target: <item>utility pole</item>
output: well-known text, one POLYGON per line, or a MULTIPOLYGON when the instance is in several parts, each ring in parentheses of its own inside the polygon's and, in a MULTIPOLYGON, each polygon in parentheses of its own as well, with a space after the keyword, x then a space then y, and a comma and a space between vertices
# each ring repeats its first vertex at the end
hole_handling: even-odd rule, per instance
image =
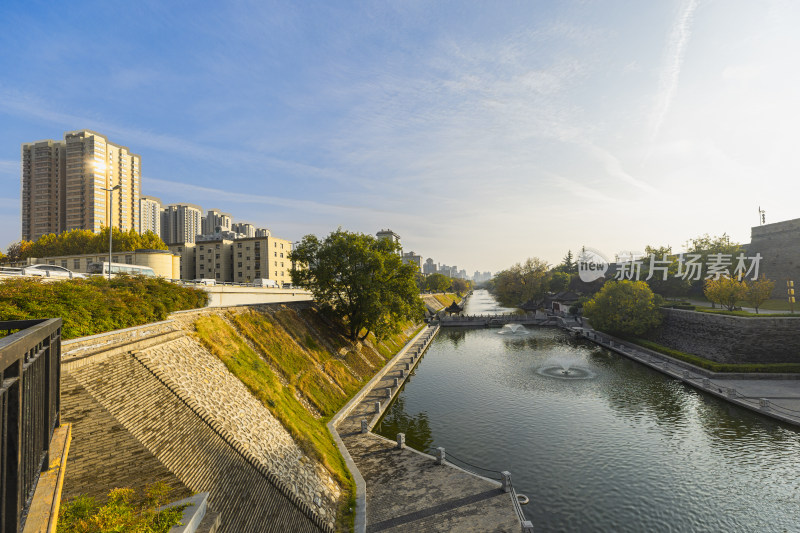
POLYGON ((109 193, 109 208, 108 212, 109 216, 109 249, 108 272, 108 276, 109 282, 111 279, 112 245, 113 227, 113 191, 117 190, 121 187, 120 183, 110 188, 99 188, 109 193))

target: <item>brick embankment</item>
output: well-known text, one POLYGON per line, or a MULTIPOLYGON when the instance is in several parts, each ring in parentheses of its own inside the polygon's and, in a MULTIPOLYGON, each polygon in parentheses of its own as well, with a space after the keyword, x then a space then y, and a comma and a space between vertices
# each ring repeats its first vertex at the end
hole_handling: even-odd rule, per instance
POLYGON ((348 451, 364 479, 366 486, 366 531, 417 532, 473 531, 478 532, 519 532, 521 526, 514 509, 511 494, 503 492, 499 483, 464 471, 449 464, 437 465, 433 457, 410 449, 399 450, 395 443, 372 433, 361 434, 361 421, 376 419, 375 402, 380 401, 384 410, 389 404, 385 389, 394 385, 395 378, 402 380, 406 364, 412 364, 412 354, 420 347, 420 339, 407 352, 396 359, 390 369, 377 381, 368 385, 369 389, 336 427, 348 451))
POLYGON ((327 521, 310 518, 317 514, 298 498, 282 490, 256 465, 225 438, 220 426, 205 420, 142 363, 128 353, 63 364, 62 415, 64 421, 73 423, 74 436, 64 491, 66 496, 93 491, 102 494, 114 487, 136 485, 162 479, 179 489, 176 498, 190 492, 210 492, 209 503, 212 509, 222 514, 222 532, 288 531, 313 532, 329 530, 327 521))
POLYGON ((204 418, 217 424, 228 440, 239 443, 254 459, 287 484, 290 489, 311 508, 318 507, 317 512, 333 523, 340 494, 338 485, 318 462, 309 460, 282 425, 218 359, 193 338, 186 336, 134 354, 137 359, 143 363, 204 418))

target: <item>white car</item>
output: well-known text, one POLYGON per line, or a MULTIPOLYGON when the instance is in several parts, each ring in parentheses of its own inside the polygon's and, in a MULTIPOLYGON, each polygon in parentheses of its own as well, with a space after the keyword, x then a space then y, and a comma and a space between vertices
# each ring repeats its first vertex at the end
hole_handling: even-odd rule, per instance
POLYGON ((67 278, 85 278, 85 275, 73 272, 67 268, 55 265, 41 264, 36 264, 23 267, 21 270, 22 275, 31 276, 67 278))

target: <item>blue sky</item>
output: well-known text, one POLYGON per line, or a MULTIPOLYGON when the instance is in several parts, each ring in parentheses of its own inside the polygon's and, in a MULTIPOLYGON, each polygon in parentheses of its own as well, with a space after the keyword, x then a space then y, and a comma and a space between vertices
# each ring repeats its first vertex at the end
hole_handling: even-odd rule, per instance
POLYGON ((309 233, 324 235, 338 227, 369 233, 388 227, 401 235, 404 248, 469 271, 496 271, 533 255, 557 264, 568 248, 592 247, 611 255, 620 250, 642 250, 646 244, 681 246, 690 236, 727 233, 746 243, 759 206, 766 209, 769 223, 798 217, 798 65, 800 2, 737 1, 415 2, 79 2, 63 5, 5 0, 0 13, 0 248, 20 238, 20 143, 63 136, 65 130, 96 129, 142 156, 144 194, 160 197, 164 203, 189 202, 230 212, 236 221, 249 221, 294 241, 309 233))

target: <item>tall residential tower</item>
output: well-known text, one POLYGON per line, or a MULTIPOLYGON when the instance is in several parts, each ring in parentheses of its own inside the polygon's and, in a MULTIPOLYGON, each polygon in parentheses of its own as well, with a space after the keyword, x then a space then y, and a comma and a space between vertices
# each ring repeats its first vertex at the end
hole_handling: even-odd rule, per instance
POLYGON ((63 141, 46 140, 22 145, 22 238, 34 241, 43 235, 75 229, 85 229, 95 232, 110 225, 125 231, 132 229, 139 230, 139 206, 141 175, 141 158, 126 147, 112 143, 104 135, 88 130, 66 132, 63 141), (109 202, 113 193, 113 212, 109 214, 109 202), (120 186, 112 193, 102 190, 120 186))

